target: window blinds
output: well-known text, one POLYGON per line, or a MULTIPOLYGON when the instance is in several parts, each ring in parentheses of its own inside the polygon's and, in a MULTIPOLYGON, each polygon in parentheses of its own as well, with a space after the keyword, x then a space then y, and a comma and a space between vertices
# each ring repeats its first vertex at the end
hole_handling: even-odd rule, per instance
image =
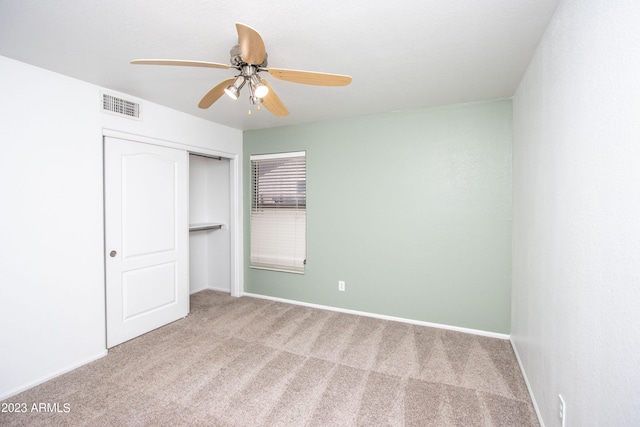
POLYGON ((252 180, 251 225, 251 244, 250 267, 260 268, 299 273, 303 273, 306 256, 306 152, 296 152, 251 156, 252 180))

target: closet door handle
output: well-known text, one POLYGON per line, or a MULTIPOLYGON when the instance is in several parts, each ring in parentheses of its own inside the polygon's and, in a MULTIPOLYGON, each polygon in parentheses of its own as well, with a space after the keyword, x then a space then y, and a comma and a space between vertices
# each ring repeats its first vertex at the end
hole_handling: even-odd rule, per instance
POLYGON ((112 258, 116 256, 117 254, 118 253, 114 250, 113 249, 110 253, 110 257, 112 257, 112 258))

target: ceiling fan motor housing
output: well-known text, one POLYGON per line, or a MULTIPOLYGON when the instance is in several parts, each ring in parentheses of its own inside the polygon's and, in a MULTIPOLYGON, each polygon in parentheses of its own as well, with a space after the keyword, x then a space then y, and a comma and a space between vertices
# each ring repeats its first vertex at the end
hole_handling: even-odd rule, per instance
MULTIPOLYGON (((233 66, 237 67, 241 67, 246 64, 242 59, 242 55, 241 51, 240 44, 236 44, 230 51, 230 62, 233 66)), ((261 68, 267 68, 267 60, 268 54, 265 53, 264 61, 260 64, 251 64, 261 68)))

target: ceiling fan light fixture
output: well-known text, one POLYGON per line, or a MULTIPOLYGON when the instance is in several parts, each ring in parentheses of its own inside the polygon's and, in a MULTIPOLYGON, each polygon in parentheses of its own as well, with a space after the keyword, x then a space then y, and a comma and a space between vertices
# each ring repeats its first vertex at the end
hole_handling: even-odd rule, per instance
POLYGON ((254 96, 258 97, 259 99, 263 98, 268 94, 269 90, 269 88, 260 81, 259 77, 255 74, 250 76, 250 82, 253 92, 254 96))
POLYGON ((245 85, 245 80, 244 76, 237 76, 234 82, 226 88, 225 87, 224 91, 228 96, 234 100, 237 100, 240 93, 241 88, 245 85))
POLYGON ((249 98, 251 106, 252 105, 257 105, 259 106, 263 101, 264 100, 260 97, 256 96, 255 92, 255 88, 253 80, 249 77, 249 86, 250 94, 249 98))
POLYGON ((239 91, 235 86, 231 85, 228 86, 228 87, 224 89, 224 91, 231 99, 236 100, 238 99, 239 91))
POLYGON ((261 83, 261 84, 256 87, 255 94, 257 95, 254 95, 260 99, 264 98, 267 94, 268 94, 269 90, 267 86, 261 83))

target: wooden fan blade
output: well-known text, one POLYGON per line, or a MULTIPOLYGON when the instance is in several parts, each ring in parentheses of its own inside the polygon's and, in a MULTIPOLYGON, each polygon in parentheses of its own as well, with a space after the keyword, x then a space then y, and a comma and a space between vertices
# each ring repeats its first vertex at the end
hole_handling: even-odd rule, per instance
POLYGON ((221 97, 224 93, 224 89, 228 86, 234 82, 235 78, 230 78, 221 82, 209 91, 202 99, 198 105, 199 108, 204 109, 208 108, 221 97))
POLYGON ((296 70, 273 68, 269 68, 268 71, 272 76, 278 79, 303 84, 323 86, 344 86, 349 84, 352 80, 351 76, 326 73, 313 72, 296 70))
POLYGON ((266 50, 264 42, 261 36, 255 29, 240 23, 236 23, 237 30, 241 53, 242 62, 243 61, 249 64, 259 65, 263 63, 266 57, 266 50))
POLYGON ((263 99, 263 105, 273 114, 279 117, 287 116, 289 113, 288 109, 285 106, 272 88, 265 79, 261 79, 262 83, 266 85, 269 89, 268 93, 263 99))
POLYGON ((131 64, 142 65, 159 65, 180 66, 201 67, 216 68, 227 69, 231 67, 230 65, 218 63, 202 61, 182 60, 149 59, 138 59, 130 61, 131 64))

